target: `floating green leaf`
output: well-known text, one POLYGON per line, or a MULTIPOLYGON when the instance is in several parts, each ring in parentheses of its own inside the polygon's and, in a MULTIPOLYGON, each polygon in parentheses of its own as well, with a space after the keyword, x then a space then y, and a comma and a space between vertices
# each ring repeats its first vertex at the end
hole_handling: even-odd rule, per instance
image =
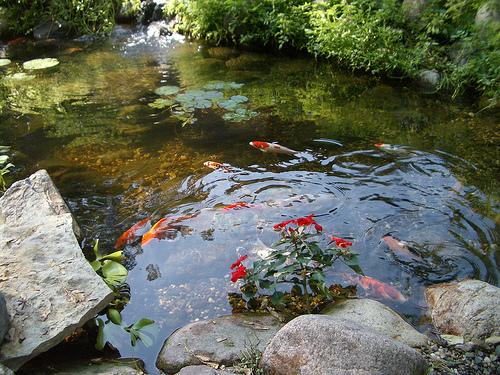
POLYGON ((156 89, 155 92, 157 95, 164 96, 174 95, 180 91, 180 88, 176 86, 166 85, 168 86, 162 86, 156 89))
POLYGON ((18 72, 10 75, 7 75, 4 79, 4 80, 9 81, 22 81, 34 79, 35 77, 36 76, 32 75, 22 72, 18 72))
POLYGON ((175 101, 171 99, 159 98, 157 99, 151 103, 150 103, 147 105, 153 108, 160 109, 162 109, 168 107, 169 107, 175 104, 175 101))
POLYGON ((11 62, 11 60, 9 59, 2 58, 4 59, 0 59, 0 67, 2 66, 9 65, 11 62))
POLYGON ((229 111, 234 111, 239 108, 240 108, 240 103, 234 101, 230 99, 226 100, 225 100, 218 103, 219 107, 229 111))
POLYGON ((236 108, 234 111, 226 113, 222 116, 224 120, 232 122, 239 122, 243 121, 248 120, 253 117, 257 116, 257 112, 253 111, 243 108, 236 108))
POLYGON ((5 155, 0 155, 0 165, 4 164, 5 163, 6 163, 9 158, 9 156, 5 155))
POLYGON ((95 348, 98 350, 103 350, 106 342, 104 338, 104 323, 102 319, 99 318, 95 321, 97 321, 98 327, 98 333, 96 341, 95 348))
POLYGON ((248 98, 245 96, 241 95, 237 95, 235 96, 231 96, 230 100, 231 100, 237 103, 244 103, 248 101, 248 98))
POLYGON ((124 266, 117 262, 110 260, 105 260, 101 269, 105 281, 109 286, 114 287, 125 282, 128 274, 127 270, 124 266))
POLYGON ((59 61, 55 58, 44 58, 40 59, 36 59, 28 61, 23 63, 23 68, 29 70, 36 70, 49 68, 55 66, 59 64, 59 61))
POLYGON ((240 83, 232 82, 217 81, 213 81, 205 85, 204 88, 208 90, 220 90, 237 89, 241 88, 244 84, 240 83))

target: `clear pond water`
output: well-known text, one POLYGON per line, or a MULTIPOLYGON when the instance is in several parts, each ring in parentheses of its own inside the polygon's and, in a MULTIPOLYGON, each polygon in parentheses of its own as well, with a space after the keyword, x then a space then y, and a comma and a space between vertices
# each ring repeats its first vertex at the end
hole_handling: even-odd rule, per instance
MULTIPOLYGON (((197 213, 167 239, 154 241, 143 249, 137 243, 126 247, 131 299, 122 314, 127 323, 143 317, 154 319, 158 330, 153 347, 131 346, 128 337, 117 335, 113 343, 123 357, 141 357, 153 374, 156 356, 168 334, 189 322, 231 312, 226 293, 238 290, 229 280, 229 266, 240 254, 254 255, 263 244, 270 245, 277 237, 271 226, 282 220, 314 213, 326 232, 351 239, 366 274, 396 287, 409 299, 405 304, 377 297, 423 329, 427 321, 422 291, 428 284, 472 277, 499 285, 499 228, 498 181, 500 162, 498 117, 421 93, 417 89, 337 70, 334 66, 299 57, 281 57, 210 47, 184 41, 179 37, 150 37, 144 32, 120 28, 107 40, 27 43, 9 46, 7 53, 13 63, 0 69, 0 144, 11 145, 16 180, 44 167, 49 171, 85 233, 85 244, 99 237, 102 249, 111 250, 117 237, 131 225, 154 213, 156 218, 197 213), (12 74, 22 72, 22 62, 37 57, 57 57, 59 66, 34 72, 31 80, 12 80, 12 74), (301 152, 296 156, 265 154, 247 145, 252 140, 274 141, 301 152), (386 233, 406 242, 421 259, 409 259, 390 250, 381 239, 386 233), (228 164, 230 171, 212 170, 202 165, 207 159, 228 164), (252 208, 224 211, 220 207, 241 201, 253 204, 252 208), (154 92, 161 86, 176 86, 179 92, 163 97, 154 92), (377 149, 375 142, 395 145, 388 149, 377 149), (172 100, 181 107, 170 111, 172 100)), ((327 277, 337 283, 346 269, 340 264, 327 277)))

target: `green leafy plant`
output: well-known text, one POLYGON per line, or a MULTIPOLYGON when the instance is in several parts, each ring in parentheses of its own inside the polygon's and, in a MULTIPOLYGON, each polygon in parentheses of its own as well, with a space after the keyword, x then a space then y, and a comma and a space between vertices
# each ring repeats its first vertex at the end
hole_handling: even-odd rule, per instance
POLYGON ((313 303, 312 298, 318 296, 323 300, 332 300, 335 294, 332 288, 327 287, 325 280, 325 269, 332 266, 338 260, 342 261, 356 272, 361 273, 357 255, 350 250, 351 242, 338 237, 332 236, 331 241, 334 245, 322 249, 317 237, 322 236, 323 227, 314 220, 313 215, 289 220, 274 225, 274 229, 280 232, 281 237, 270 252, 263 259, 255 261, 250 269, 241 264, 249 257, 243 256, 229 267, 233 270, 231 280, 235 282, 242 278, 243 284, 240 289, 251 305, 252 300, 261 289, 271 291, 270 302, 273 306, 281 306, 285 294, 281 285, 291 285, 290 293, 301 296, 304 304, 304 310, 309 314, 318 303, 313 303))
POLYGON ((130 336, 131 345, 135 346, 139 340, 147 347, 151 346, 153 342, 152 332, 148 332, 145 328, 154 324, 153 320, 143 318, 132 324, 128 325, 124 324, 120 311, 128 302, 130 297, 128 289, 125 284, 128 274, 127 269, 120 263, 123 259, 123 251, 117 251, 103 256, 99 250, 99 240, 95 240, 93 248, 93 252, 95 256, 95 260, 90 262, 92 267, 103 279, 109 287, 113 290, 115 297, 108 307, 106 313, 108 319, 105 322, 102 318, 97 318, 98 334, 96 342, 96 349, 103 350, 107 342, 113 341, 114 333, 113 329, 117 327, 130 336))
POLYGON ((10 173, 10 169, 14 167, 14 164, 10 163, 8 163, 9 157, 9 156, 1 153, 6 152, 10 149, 6 146, 0 146, 0 187, 4 192, 6 189, 6 184, 4 176, 9 173, 10 173))

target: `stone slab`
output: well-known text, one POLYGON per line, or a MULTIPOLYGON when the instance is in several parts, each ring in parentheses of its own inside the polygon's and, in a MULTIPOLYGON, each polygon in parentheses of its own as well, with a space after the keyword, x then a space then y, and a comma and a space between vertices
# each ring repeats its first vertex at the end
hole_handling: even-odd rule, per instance
POLYGON ((45 170, 40 170, 29 177, 13 184, 0 199, 0 290, 4 293, 11 322, 11 327, 0 355, 0 362, 11 368, 16 370, 30 359, 56 345, 77 328, 82 326, 104 308, 113 298, 112 292, 99 276, 95 273, 85 258, 79 246, 75 233, 79 234, 78 227, 63 199, 45 170))

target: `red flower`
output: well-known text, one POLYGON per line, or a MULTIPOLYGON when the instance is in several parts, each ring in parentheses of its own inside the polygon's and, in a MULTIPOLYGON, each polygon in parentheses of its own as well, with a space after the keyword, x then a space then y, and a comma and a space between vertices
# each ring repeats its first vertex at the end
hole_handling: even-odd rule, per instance
POLYGON ((246 267, 240 264, 236 270, 232 272, 231 278, 231 282, 235 282, 238 280, 246 277, 246 267))
POLYGON ((230 269, 233 269, 240 266, 242 261, 243 261, 248 258, 248 255, 243 255, 245 256, 242 256, 235 262, 230 266, 230 269))
POLYGON ((303 227, 315 225, 314 226, 316 230, 316 231, 320 232, 323 230, 322 226, 317 223, 313 218, 315 214, 312 214, 305 217, 294 219, 287 220, 280 223, 274 225, 274 230, 279 231, 283 229, 288 225, 290 224, 294 224, 298 226, 305 226, 303 227))
POLYGON ((341 248, 346 248, 350 246, 352 246, 352 242, 345 240, 345 239, 333 236, 331 237, 332 241, 335 241, 336 245, 337 246, 341 248))

